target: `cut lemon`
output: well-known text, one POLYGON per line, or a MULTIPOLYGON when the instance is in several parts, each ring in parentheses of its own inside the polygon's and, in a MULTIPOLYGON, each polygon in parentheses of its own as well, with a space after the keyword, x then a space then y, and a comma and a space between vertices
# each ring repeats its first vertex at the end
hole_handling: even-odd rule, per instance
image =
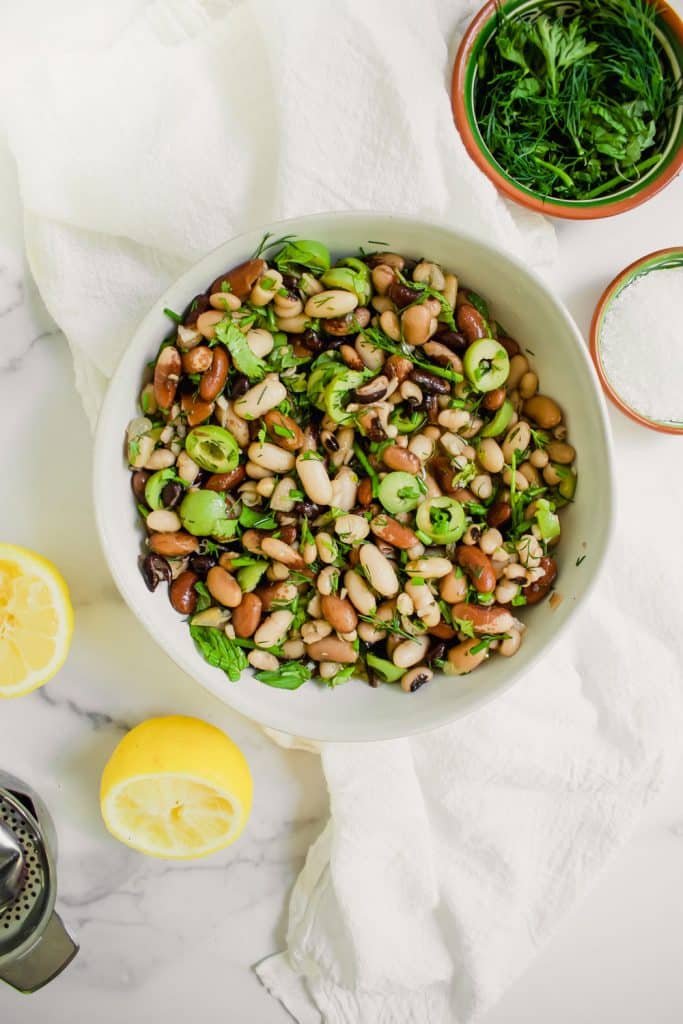
POLYGON ((196 718, 180 716, 171 716, 151 719, 135 727, 119 743, 104 770, 100 791, 101 811, 106 827, 115 838, 142 853, 162 858, 191 859, 202 857, 228 846, 237 839, 245 826, 251 810, 252 780, 247 762, 238 746, 220 730, 196 718))
POLYGON ((9 544, 0 544, 0 697, 13 697, 25 694, 41 686, 54 676, 64 662, 69 649, 73 628, 73 612, 66 583, 54 565, 39 555, 27 549, 9 544))

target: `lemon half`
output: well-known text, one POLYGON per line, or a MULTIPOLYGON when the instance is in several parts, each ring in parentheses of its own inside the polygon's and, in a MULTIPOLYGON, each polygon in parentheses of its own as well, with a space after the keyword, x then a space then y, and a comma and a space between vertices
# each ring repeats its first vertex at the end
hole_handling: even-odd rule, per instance
POLYGON ((67 585, 56 567, 41 556, 27 549, 9 544, 0 544, 0 697, 13 697, 25 694, 41 686, 54 676, 63 663, 69 650, 73 629, 73 613, 67 585))
POLYGON ((101 811, 106 827, 115 838, 142 853, 160 858, 195 859, 215 852, 234 842, 245 827, 251 808, 253 784, 248 765, 239 747, 220 730, 196 718, 180 716, 170 716, 151 719, 135 727, 119 743, 104 770, 100 789, 101 811))

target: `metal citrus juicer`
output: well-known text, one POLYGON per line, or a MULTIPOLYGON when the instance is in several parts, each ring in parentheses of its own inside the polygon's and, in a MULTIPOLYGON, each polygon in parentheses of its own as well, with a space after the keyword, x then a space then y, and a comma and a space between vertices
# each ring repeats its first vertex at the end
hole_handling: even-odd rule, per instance
POLYGON ((0 979, 23 993, 34 992, 50 981, 66 967, 78 952, 78 947, 69 935, 54 908, 56 895, 56 835, 52 821, 45 805, 27 785, 7 773, 0 771, 0 979))

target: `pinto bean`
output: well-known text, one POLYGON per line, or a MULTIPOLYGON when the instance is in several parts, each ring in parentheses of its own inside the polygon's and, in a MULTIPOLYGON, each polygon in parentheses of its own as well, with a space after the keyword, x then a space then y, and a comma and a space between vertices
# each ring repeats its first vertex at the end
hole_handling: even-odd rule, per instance
POLYGON ((486 634, 498 634, 507 632, 516 625, 516 620, 508 609, 498 605, 482 606, 465 602, 454 604, 452 611, 453 617, 472 623, 475 632, 486 634))
POLYGON ((247 299, 252 288, 258 280, 268 270, 266 261, 262 259, 251 259, 238 265, 216 279, 212 284, 209 290, 211 294, 223 291, 223 284, 229 285, 229 290, 241 300, 247 299))
POLYGON ((198 550, 199 542, 196 537, 183 531, 175 533, 152 534, 148 542, 152 551, 165 557, 176 557, 190 554, 198 550))
POLYGON ((297 423, 290 417, 276 409, 272 409, 262 418, 269 434, 279 447, 289 452, 297 451, 303 446, 304 438, 303 432, 297 423))
POLYGON ((159 408, 166 410, 170 409, 174 401, 182 368, 182 362, 179 350, 171 345, 165 347, 159 355, 154 368, 154 396, 159 408))
POLYGON ((405 381, 410 375, 414 365, 407 358, 396 355, 391 355, 386 361, 384 365, 384 373, 390 380, 396 379, 400 382, 405 381))
POLYGON ((357 654, 351 642, 343 640, 331 634, 306 646, 308 656, 317 662, 326 661, 332 661, 342 664, 354 664, 357 659, 357 654))
POLYGON ((254 634, 260 622, 262 613, 262 601, 256 593, 251 592, 244 595, 239 606, 232 611, 232 623, 236 636, 246 639, 254 634))
POLYGON ((392 470, 409 472, 412 475, 417 475, 421 467, 420 461, 417 456, 405 448, 398 447, 397 445, 392 445, 384 449, 382 454, 382 458, 386 466, 392 470))
POLYGON ((504 387, 497 388, 487 393, 482 400, 482 407, 489 411, 496 411, 502 406, 506 396, 506 391, 504 387))
POLYGON ((407 343, 414 346, 421 346, 429 339, 432 316, 431 310, 424 304, 411 306, 406 309, 401 318, 402 328, 404 338, 407 343))
POLYGON ((542 577, 523 588, 523 593, 527 600, 527 604, 530 605, 538 603, 546 597, 556 578, 557 574, 557 565, 553 558, 544 555, 540 560, 539 569, 542 569, 544 573, 542 577))
POLYGON ((348 633, 355 629, 358 623, 358 616, 350 600, 344 599, 332 594, 321 597, 322 615, 338 633, 348 633))
POLYGON ((288 544, 283 541, 271 536, 264 536, 261 541, 261 548, 264 554, 276 561, 296 570, 301 570, 305 568, 305 562, 301 555, 297 552, 288 544))
POLYGON ((238 607, 242 600, 243 595, 238 583, 225 569, 219 566, 214 566, 208 571, 206 579, 206 585, 212 597, 225 607, 234 608, 238 607))
POLYGON ((257 646, 262 648, 266 648, 274 646, 280 643, 286 635, 295 615, 290 611, 285 609, 273 612, 263 621, 254 634, 254 641, 257 646))
POLYGON ((206 402, 211 402, 218 396, 225 386, 229 368, 229 359, 226 350, 221 346, 216 346, 213 351, 213 358, 210 368, 203 373, 199 386, 199 397, 206 402))
POLYGON ((187 570, 179 575, 170 585, 169 590, 169 596, 170 602, 175 610, 182 614, 192 614, 195 610, 197 604, 198 598, 197 592, 194 588, 195 583, 199 581, 199 576, 194 572, 187 570))
POLYGON ((496 583, 495 571, 488 556, 477 547, 463 545, 458 548, 456 555, 458 563, 471 579, 474 586, 480 593, 489 593, 494 590, 496 583))
POLYGON ((464 303, 457 308, 456 313, 456 322, 458 327, 469 343, 487 336, 487 328, 483 317, 475 307, 468 303, 464 303))
POLYGON ((213 358, 213 352, 208 346, 200 345, 182 354, 182 368, 185 373, 202 373, 210 368, 213 358))
POLYGON ((463 675, 472 671, 485 661, 489 655, 487 647, 473 654, 472 650, 479 642, 476 638, 467 640, 449 649, 445 669, 446 674, 463 675))

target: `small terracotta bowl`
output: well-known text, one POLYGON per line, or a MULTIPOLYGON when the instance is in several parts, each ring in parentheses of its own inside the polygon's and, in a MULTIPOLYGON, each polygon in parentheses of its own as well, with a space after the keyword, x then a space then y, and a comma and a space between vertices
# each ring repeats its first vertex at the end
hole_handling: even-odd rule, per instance
POLYGON ((683 281, 683 247, 672 247, 656 251, 642 257, 628 266, 617 275, 604 291, 596 307, 592 320, 590 331, 590 351, 600 380, 605 393, 617 408, 636 422, 655 431, 678 435, 683 435, 683 422, 654 420, 644 416, 625 402, 612 385, 603 364, 601 354, 601 335, 605 316, 612 303, 622 291, 640 277, 661 269, 680 268, 683 281))
MULTIPOLYGON (((636 182, 620 186, 618 190, 592 199, 574 200, 555 198, 537 193, 516 182, 496 160, 487 147, 479 129, 475 112, 475 101, 479 62, 485 49, 491 44, 497 27, 497 15, 499 11, 509 16, 518 16, 566 5, 564 0, 490 0, 472 20, 462 40, 455 61, 452 78, 452 106, 456 124, 470 157, 504 195, 529 209, 554 217, 578 220, 603 218, 627 211, 646 201, 666 186, 679 172, 683 164, 683 109, 679 108, 674 118, 670 135, 662 160, 636 182)), ((656 32, 676 80, 683 75, 683 22, 672 8, 662 0, 647 0, 657 7, 656 32)))

